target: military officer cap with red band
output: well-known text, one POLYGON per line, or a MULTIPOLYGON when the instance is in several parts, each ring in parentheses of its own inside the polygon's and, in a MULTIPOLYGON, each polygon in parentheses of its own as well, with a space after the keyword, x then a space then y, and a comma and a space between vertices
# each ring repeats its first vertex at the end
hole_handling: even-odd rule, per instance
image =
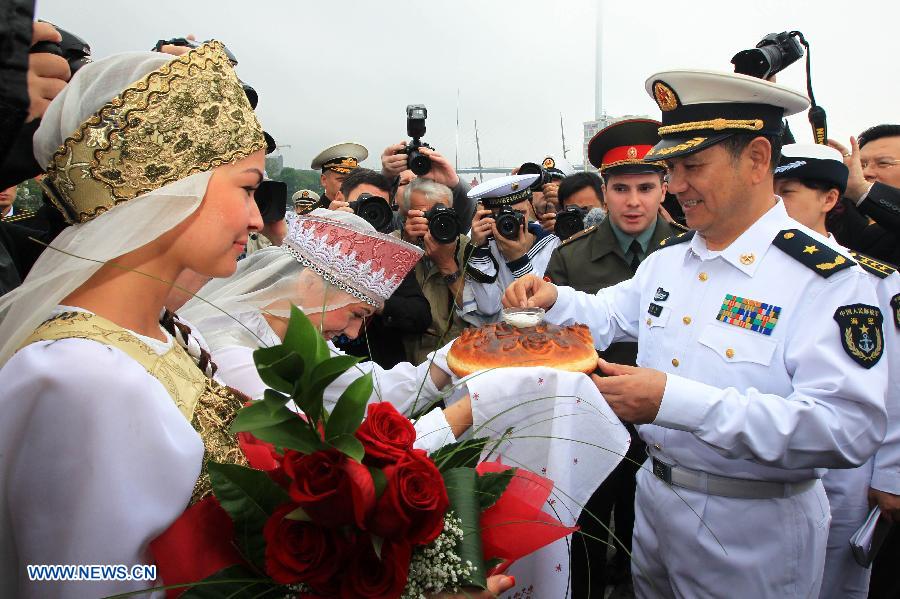
POLYGON ((647 153, 660 139, 658 132, 661 123, 651 119, 629 119, 614 123, 598 132, 590 141, 588 147, 588 157, 591 164, 597 168, 603 176, 630 174, 657 173, 665 170, 665 166, 659 163, 645 161, 644 158, 647 153))

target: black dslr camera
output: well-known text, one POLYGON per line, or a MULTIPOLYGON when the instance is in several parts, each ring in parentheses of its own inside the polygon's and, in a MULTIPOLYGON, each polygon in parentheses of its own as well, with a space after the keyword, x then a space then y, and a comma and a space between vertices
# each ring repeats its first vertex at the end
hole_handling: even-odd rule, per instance
POLYGON ((803 47, 798 39, 798 32, 782 32, 766 35, 754 48, 740 51, 731 59, 735 72, 762 79, 768 79, 799 59, 803 57, 804 53, 803 47))
POLYGON ((59 43, 45 41, 34 44, 29 51, 31 53, 48 53, 57 55, 62 57, 68 62, 72 76, 83 66, 92 61, 91 54, 91 49, 88 43, 77 36, 61 28, 54 25, 62 38, 59 43))
POLYGON ((407 118, 407 135, 413 139, 401 152, 407 154, 407 167, 418 176, 423 176, 431 170, 431 159, 420 152, 419 148, 425 147, 433 150, 434 148, 420 139, 426 132, 425 121, 427 117, 427 108, 422 104, 406 106, 407 118))
POLYGON ((514 209, 509 206, 502 206, 494 215, 495 225, 499 233, 504 237, 508 239, 514 240, 518 239, 520 230, 525 224, 525 212, 514 209))
POLYGON ((254 198, 262 218, 263 222, 267 224, 279 221, 285 218, 287 199, 287 184, 283 182, 267 179, 263 179, 254 194, 254 198))
POLYGON ((455 243, 458 239, 461 232, 461 228, 458 216, 454 210, 441 204, 435 204, 432 208, 425 212, 424 216, 428 221, 429 232, 436 241, 442 244, 446 244, 455 243))
POLYGON ((564 210, 557 214, 554 230, 554 234, 561 240, 565 240, 577 233, 585 229, 584 220, 589 211, 588 209, 578 206, 567 206, 564 210))
MULTIPOLYGON (((165 40, 158 40, 152 51, 160 52, 163 45, 170 45, 197 48, 206 43, 213 40, 208 40, 205 42, 200 42, 181 37, 165 40)), ((253 109, 257 108, 258 100, 258 94, 253 87, 238 79, 253 109)), ((237 66, 238 61, 235 55, 223 44, 224 51, 232 66, 237 66)))
POLYGON ((349 207, 359 216, 368 222, 378 231, 384 233, 388 233, 392 230, 393 212, 387 201, 383 198, 367 193, 363 193, 354 201, 349 203, 349 207))
POLYGON ((550 183, 553 177, 544 167, 536 163, 527 162, 527 163, 522 164, 516 174, 521 175, 537 174, 540 176, 528 187, 533 191, 541 191, 543 185, 550 183))

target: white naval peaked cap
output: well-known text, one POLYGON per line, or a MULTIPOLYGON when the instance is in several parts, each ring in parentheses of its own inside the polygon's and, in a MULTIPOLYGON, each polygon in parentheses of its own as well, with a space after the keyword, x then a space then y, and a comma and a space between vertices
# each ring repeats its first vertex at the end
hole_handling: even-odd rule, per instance
POLYGON ((332 170, 345 174, 358 167, 359 163, 368 158, 368 151, 366 147, 361 144, 354 142, 344 142, 328 147, 321 152, 311 161, 311 169, 316 170, 332 170))
POLYGON ((493 207, 514 204, 531 197, 532 193, 529 186, 539 178, 539 174, 528 174, 526 175, 511 175, 488 180, 471 189, 467 195, 470 199, 481 202, 486 206, 493 207))

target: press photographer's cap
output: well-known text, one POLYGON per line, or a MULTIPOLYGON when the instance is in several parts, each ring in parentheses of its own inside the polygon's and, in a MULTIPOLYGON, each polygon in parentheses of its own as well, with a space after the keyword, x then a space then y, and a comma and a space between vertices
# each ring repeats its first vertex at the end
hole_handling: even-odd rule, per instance
POLYGON ((842 154, 831 147, 819 144, 790 144, 783 146, 781 158, 774 175, 775 179, 797 179, 803 181, 821 181, 833 186, 839 190, 841 194, 845 193, 849 172, 848 167, 844 164, 842 154))
POLYGON ((588 145, 588 158, 591 164, 600 170, 602 175, 657 173, 666 169, 662 164, 643 160, 645 156, 660 140, 658 130, 662 123, 651 119, 630 119, 617 122, 603 129, 593 136, 588 145))
POLYGON ((514 204, 533 197, 529 186, 538 179, 539 174, 529 174, 527 175, 513 175, 501 177, 483 182, 470 190, 467 195, 471 199, 477 202, 481 202, 486 208, 491 208, 514 204))
POLYGON ((740 74, 700 70, 673 70, 654 74, 645 81, 645 89, 656 102, 662 112, 662 126, 657 130, 662 140, 646 153, 646 159, 661 160, 687 155, 707 148, 733 135, 741 133, 754 133, 760 135, 782 135, 784 117, 803 111, 810 105, 805 94, 771 82, 740 74))
POLYGON ((311 164, 312 170, 329 170, 340 173, 346 174, 358 167, 360 162, 364 161, 368 156, 368 151, 363 145, 353 142, 345 142, 337 144, 325 149, 314 158, 311 164))
POLYGON ((548 155, 543 159, 542 164, 543 168, 549 172, 553 178, 561 179, 575 173, 574 167, 564 158, 557 158, 552 155, 548 155))

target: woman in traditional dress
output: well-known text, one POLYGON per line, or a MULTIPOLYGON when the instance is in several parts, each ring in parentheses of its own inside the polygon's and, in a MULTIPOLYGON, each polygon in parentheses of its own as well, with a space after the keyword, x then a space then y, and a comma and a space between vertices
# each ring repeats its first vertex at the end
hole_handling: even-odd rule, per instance
POLYGON ((0 597, 93 597, 154 586, 154 581, 39 582, 30 580, 27 564, 148 564, 154 562, 148 546, 190 506, 211 493, 205 465, 208 460, 246 464, 235 438, 226 431, 242 401, 211 378, 211 363, 195 341, 189 345, 163 307, 171 283, 185 268, 215 278, 233 274, 250 232, 263 226, 252 195, 263 176, 265 139, 222 46, 212 42, 176 59, 158 53, 128 53, 87 64, 50 105, 34 138, 35 158, 47 167, 46 192, 73 225, 59 235, 38 261, 21 287, 0 299, 0 559, 0 597))
MULTIPOLYGON (((287 328, 289 309, 292 304, 300 308, 320 331, 334 354, 341 354, 329 340, 341 333, 355 339, 360 333, 366 318, 381 308, 422 254, 422 250, 395 237, 378 233, 368 222, 352 213, 319 209, 308 215, 292 219, 282 246, 266 248, 241 261, 234 276, 209 282, 178 313, 206 339, 218 370, 218 376, 228 385, 255 399, 261 399, 266 386, 258 375, 252 356, 253 350, 281 343, 287 328)), ((434 361, 429 360, 418 366, 404 362, 387 371, 371 361, 362 363, 335 380, 325 391, 326 405, 333 405, 351 382, 367 371, 372 374, 374 386, 372 401, 387 401, 406 414, 424 412, 439 399, 440 391, 450 383, 444 352, 439 352, 434 361)), ((438 410, 429 413, 417 424, 423 448, 432 449, 454 439, 442 412, 438 410)), ((465 400, 451 411, 464 414, 469 402, 465 400)))

